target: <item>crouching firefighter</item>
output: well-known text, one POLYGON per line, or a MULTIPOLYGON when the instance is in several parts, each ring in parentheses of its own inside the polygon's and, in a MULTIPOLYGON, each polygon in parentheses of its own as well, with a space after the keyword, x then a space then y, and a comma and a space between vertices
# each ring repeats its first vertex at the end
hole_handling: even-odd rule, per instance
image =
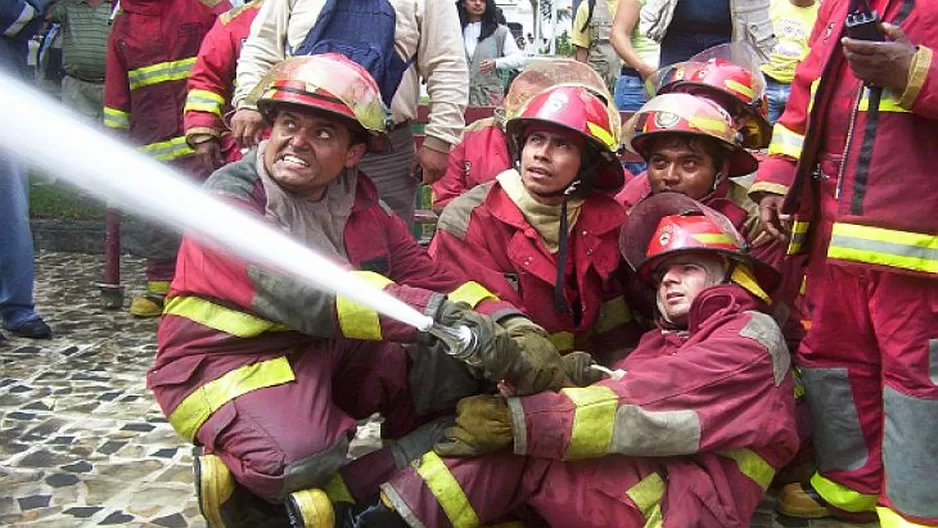
MULTIPOLYGON (((210 526, 258 525, 270 517, 290 518, 297 527, 311 523, 316 504, 375 496, 379 484, 399 468, 429 449, 441 430, 430 419, 453 408, 458 398, 479 392, 479 382, 464 365, 445 355, 440 344, 419 338, 417 331, 343 297, 316 290, 185 238, 158 335, 159 350, 147 382, 176 432, 205 450, 194 462, 200 507, 210 526), (384 434, 398 443, 347 465, 348 445, 358 421, 378 411, 385 417, 384 434)), ((374 185, 355 165, 367 149, 384 133, 387 114, 375 82, 364 69, 338 54, 287 59, 272 70, 259 87, 258 106, 272 125, 272 136, 240 160, 213 173, 206 188, 274 224, 299 241, 353 270, 354 274, 447 326, 466 325, 477 334, 477 369, 492 381, 508 379, 523 393, 559 388, 564 380, 562 360, 543 330, 476 283, 465 282, 430 258, 413 240, 403 222, 378 200, 374 185)))
POLYGON ((369 504, 339 509, 339 526, 473 527, 488 524, 525 505, 551 526, 602 527, 683 526, 716 527, 746 527, 776 471, 790 459, 797 449, 789 358, 781 332, 759 298, 779 280, 775 271, 746 254, 742 238, 726 218, 678 193, 665 193, 649 198, 634 209, 620 244, 625 258, 643 282, 657 291, 658 327, 648 332, 630 355, 614 364, 614 376, 590 385, 519 397, 475 396, 460 401, 456 422, 436 448, 383 485, 378 499, 369 504))
POLYGON ((535 95, 507 121, 508 143, 516 166, 500 173, 495 181, 483 184, 450 202, 442 214, 429 252, 433 258, 456 267, 526 313, 551 333, 551 339, 560 351, 587 350, 608 357, 634 347, 642 333, 623 296, 623 286, 619 279, 620 257, 618 247, 619 231, 626 214, 612 196, 624 183, 624 171, 615 154, 619 136, 619 113, 612 104, 588 85, 561 84, 535 95))

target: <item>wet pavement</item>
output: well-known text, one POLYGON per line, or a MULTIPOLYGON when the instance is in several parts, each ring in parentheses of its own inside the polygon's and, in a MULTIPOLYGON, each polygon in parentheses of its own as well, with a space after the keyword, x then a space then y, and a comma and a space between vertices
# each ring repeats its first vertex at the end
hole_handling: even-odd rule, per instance
MULTIPOLYGON (((175 435, 145 387, 145 374, 155 351, 156 320, 136 320, 123 311, 102 310, 93 283, 100 275, 101 256, 66 253, 43 252, 37 255, 37 308, 56 333, 52 341, 36 341, 14 338, 7 333, 8 343, 0 348, 0 526, 62 527, 109 525, 176 528, 204 526, 196 505, 191 476, 191 447, 175 435)), ((756 526, 828 528, 845 528, 859 525, 827 521, 802 522, 791 520, 780 524, 771 513, 770 499, 757 517, 756 526)), ((124 257, 123 272, 129 297, 144 290, 142 261, 124 257)), ((371 427, 365 439, 375 437, 371 427)))

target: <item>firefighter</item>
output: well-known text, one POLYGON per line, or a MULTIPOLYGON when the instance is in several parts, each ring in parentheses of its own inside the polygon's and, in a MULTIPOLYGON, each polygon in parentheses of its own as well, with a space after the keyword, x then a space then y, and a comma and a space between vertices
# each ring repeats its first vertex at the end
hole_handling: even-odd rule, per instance
POLYGON ((786 110, 775 126, 768 159, 763 163, 750 190, 768 231, 788 241, 789 253, 807 255, 806 296, 813 305, 810 331, 797 353, 812 414, 818 470, 806 486, 788 486, 780 493, 776 507, 785 514, 798 517, 834 516, 856 520, 878 518, 882 527, 938 526, 938 487, 933 480, 938 468, 938 445, 934 441, 938 399, 935 372, 938 331, 938 268, 934 251, 938 244, 938 223, 934 208, 938 195, 933 166, 938 137, 938 91, 933 51, 938 37, 933 21, 938 5, 935 1, 874 0, 869 3, 885 23, 865 26, 883 36, 884 43, 850 38, 844 20, 859 2, 823 2, 810 41, 810 53, 797 70, 786 110), (792 223, 779 213, 794 215, 792 223))
MULTIPOLYGON (((479 391, 478 381, 435 344, 421 341, 405 352, 400 343, 417 341, 418 331, 347 299, 302 286, 286 277, 254 266, 186 238, 179 252, 179 271, 173 281, 158 334, 158 353, 147 380, 170 423, 182 437, 204 447, 205 454, 195 459, 200 508, 213 527, 246 517, 245 508, 263 513, 265 501, 285 501, 300 526, 307 507, 326 498, 317 488, 326 487, 333 498, 366 498, 393 469, 427 448, 398 443, 367 458, 343 478, 336 473, 347 461, 348 443, 356 429, 356 421, 379 411, 386 417, 384 432, 392 439, 404 436, 434 413, 450 410, 459 397, 479 391)), ((361 66, 336 53, 284 60, 263 79, 258 106, 272 125, 271 137, 241 159, 216 171, 206 184, 208 190, 275 224, 302 243, 345 265, 364 281, 386 291, 444 325, 474 328, 479 347, 474 368, 492 381, 508 379, 524 393, 559 387, 564 378, 563 363, 544 331, 477 283, 464 281, 428 257, 409 234, 402 220, 379 201, 373 183, 355 167, 358 160, 385 133, 386 113, 376 83, 361 66)))
POLYGON ((758 297, 778 280, 775 272, 743 251, 744 242, 726 218, 677 192, 653 196, 635 208, 623 233, 622 254, 640 279, 656 289, 659 309, 658 328, 647 333, 632 354, 614 364, 615 377, 586 386, 504 400, 501 396, 475 396, 459 402, 457 424, 435 448, 383 485, 380 499, 350 509, 338 508, 340 526, 456 526, 469 528, 490 523, 526 504, 551 526, 604 527, 636 527, 656 525, 716 527, 747 526, 775 471, 793 455, 796 447, 788 353, 779 329, 758 297))
MULTIPOLYGON (((104 125, 136 144, 141 151, 190 175, 205 176, 191 147, 187 144, 183 127, 183 109, 186 97, 186 81, 204 37, 219 14, 231 7, 227 0, 121 0, 108 39, 104 94, 104 125)), ((132 299, 129 313, 141 317, 158 317, 162 310, 164 297, 174 274, 178 237, 155 228, 147 228, 145 234, 143 256, 147 257, 147 293, 132 299)))
POLYGON ((439 212, 454 199, 478 185, 490 181, 513 164, 504 130, 506 122, 517 114, 518 110, 532 97, 552 85, 567 82, 577 82, 594 88, 608 98, 604 83, 593 68, 568 58, 531 58, 523 70, 511 83, 502 106, 494 111, 494 116, 471 123, 463 132, 460 140, 449 153, 447 170, 444 176, 432 185, 434 210, 439 212))
POLYGON ((429 252, 434 259, 459 268, 502 298, 523 309, 536 322, 545 328, 561 353, 582 350, 610 356, 633 347, 642 333, 623 297, 623 287, 619 279, 618 234, 626 215, 612 197, 625 179, 614 149, 618 146, 619 112, 602 96, 585 85, 560 84, 537 94, 506 123, 507 140, 516 167, 501 172, 493 182, 480 185, 450 203, 442 214, 429 252))
POLYGON ((231 108, 230 101, 233 94, 237 61, 240 53, 242 43, 248 36, 250 28, 263 0, 254 0, 246 4, 223 13, 205 37, 188 81, 188 92, 184 109, 184 124, 186 140, 200 160, 204 169, 210 172, 224 164, 241 159, 241 151, 229 132, 224 120, 231 108))

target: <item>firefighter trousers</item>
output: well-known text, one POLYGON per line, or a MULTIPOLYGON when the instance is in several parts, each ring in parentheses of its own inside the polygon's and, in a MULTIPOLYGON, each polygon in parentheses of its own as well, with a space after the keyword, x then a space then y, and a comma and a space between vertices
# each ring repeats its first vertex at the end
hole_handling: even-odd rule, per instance
MULTIPOLYGON (((348 466, 349 443, 357 430, 357 422, 379 411, 385 419, 382 429, 384 438, 395 439, 403 437, 435 416, 419 413, 411 387, 410 366, 412 356, 400 344, 342 340, 334 340, 324 344, 308 346, 287 355, 295 381, 262 388, 239 396, 220 407, 198 430, 197 439, 207 452, 217 454, 232 472, 236 481, 256 495, 272 500, 280 500, 293 491, 326 487, 341 492, 332 499, 361 500, 377 493, 379 484, 391 476, 398 467, 409 462, 399 460, 387 449, 378 450, 348 466)), ((455 387, 449 402, 454 405, 458 398, 475 392, 476 384, 453 379, 453 372, 469 372, 464 369, 451 369, 415 388, 419 393, 434 389, 427 384, 455 387)), ((415 457, 431 447, 427 444, 411 455, 415 457)))

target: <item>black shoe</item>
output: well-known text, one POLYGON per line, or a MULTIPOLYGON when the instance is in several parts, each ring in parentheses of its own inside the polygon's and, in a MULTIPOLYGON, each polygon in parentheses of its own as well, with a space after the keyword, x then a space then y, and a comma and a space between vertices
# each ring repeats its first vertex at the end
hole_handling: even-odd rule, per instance
POLYGON ((358 504, 338 503, 334 504, 335 512, 335 528, 407 528, 408 526, 399 514, 381 498, 377 496, 370 501, 358 504))
POLYGON ((7 341, 5 337, 1 332, 0 335, 0 345, 4 345, 6 342, 7 341))
POLYGON ((52 332, 49 326, 40 319, 31 320, 16 328, 7 328, 12 334, 21 337, 35 339, 52 339, 52 332))

